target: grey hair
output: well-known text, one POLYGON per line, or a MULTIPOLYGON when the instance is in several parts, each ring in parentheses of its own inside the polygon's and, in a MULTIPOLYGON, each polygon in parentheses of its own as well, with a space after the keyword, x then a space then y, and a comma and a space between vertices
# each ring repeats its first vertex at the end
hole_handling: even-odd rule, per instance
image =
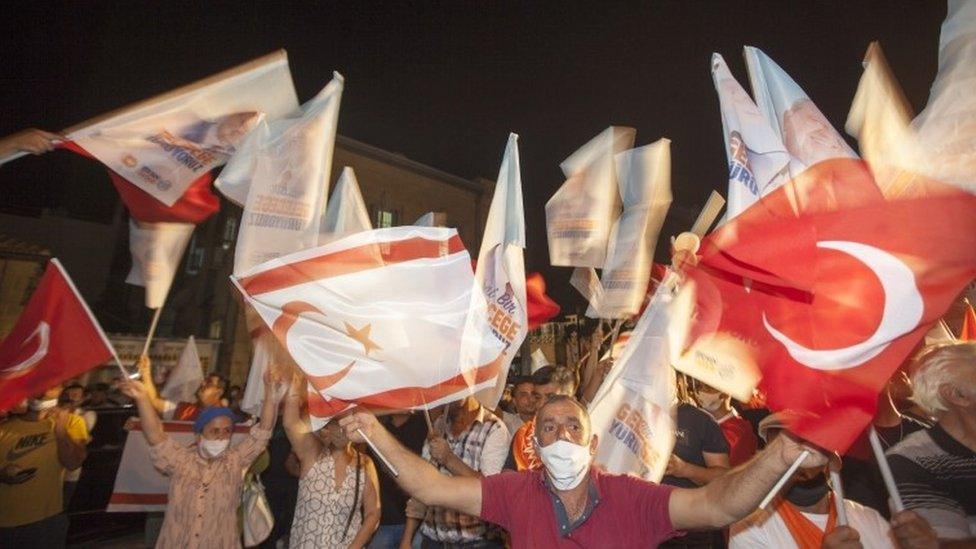
POLYGON ((913 361, 914 372, 912 376, 913 392, 912 400, 928 412, 936 416, 949 410, 940 393, 941 387, 945 385, 957 386, 963 383, 964 366, 976 367, 976 342, 954 342, 932 345, 922 350, 913 361))

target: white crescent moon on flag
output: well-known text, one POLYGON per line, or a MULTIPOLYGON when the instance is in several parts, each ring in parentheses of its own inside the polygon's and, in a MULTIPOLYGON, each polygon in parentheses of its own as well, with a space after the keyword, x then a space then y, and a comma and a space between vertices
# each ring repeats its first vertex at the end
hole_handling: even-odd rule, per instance
POLYGON ((890 253, 869 245, 847 241, 823 241, 817 243, 817 247, 836 250, 849 254, 863 263, 878 277, 884 294, 884 305, 881 319, 875 332, 867 339, 852 346, 836 349, 823 350, 811 349, 797 343, 771 325, 763 313, 763 322, 765 327, 772 337, 784 345, 792 358, 805 366, 820 370, 841 370, 858 366, 880 354, 892 340, 916 328, 923 315, 924 303, 916 284, 914 274, 909 267, 890 253))
POLYGON ((24 340, 24 345, 36 336, 38 337, 38 347, 32 355, 24 360, 7 368, 0 372, 0 378, 8 378, 17 377, 27 373, 30 369, 44 358, 48 351, 50 334, 50 325, 46 322, 42 320, 28 338, 24 340))

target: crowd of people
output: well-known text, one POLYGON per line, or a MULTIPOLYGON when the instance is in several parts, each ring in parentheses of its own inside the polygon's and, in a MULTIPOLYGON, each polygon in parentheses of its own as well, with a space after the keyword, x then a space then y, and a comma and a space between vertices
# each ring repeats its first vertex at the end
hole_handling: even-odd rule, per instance
POLYGON ((770 506, 757 511, 759 501, 806 446, 785 431, 789 410, 770 413, 754 402, 747 406, 702 383, 682 379, 675 409, 676 444, 661 483, 606 473, 594 459, 600 433, 591 432, 587 410, 580 400, 580 372, 565 365, 545 365, 530 376, 512 378, 499 410, 487 409, 473 396, 427 411, 406 411, 378 416, 358 409, 314 431, 307 413, 305 381, 298 373, 287 379, 268 373, 262 409, 246 434, 234 434, 234 426, 246 418, 230 401, 226 380, 215 375, 204 379, 193 402, 168 402, 157 395, 149 360, 140 360, 140 381, 119 380, 115 386, 64 384, 28 399, 0 421, 0 540, 8 546, 63 547, 68 525, 65 509, 86 458, 86 444, 100 408, 124 400, 137 409, 146 441, 153 466, 170 478, 168 504, 154 544, 159 547, 236 547, 242 544, 239 515, 245 471, 261 476, 275 524, 261 547, 489 548, 494 547, 936 547, 973 546, 976 524, 976 343, 953 343, 928 347, 894 376, 880 397, 874 425, 886 450, 906 511, 893 512, 877 465, 861 441, 845 457, 829 456, 815 448, 770 506), (195 441, 190 447, 175 443, 163 429, 163 419, 192 422, 195 441), (831 485, 829 468, 843 471, 846 525, 838 524, 838 491, 831 485))

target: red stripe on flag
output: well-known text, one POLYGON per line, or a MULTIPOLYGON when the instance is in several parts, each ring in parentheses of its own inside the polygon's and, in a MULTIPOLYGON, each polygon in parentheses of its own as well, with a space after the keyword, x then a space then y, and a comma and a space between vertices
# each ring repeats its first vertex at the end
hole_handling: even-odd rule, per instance
POLYGON ((378 268, 393 264, 419 259, 429 259, 441 257, 464 251, 464 246, 459 236, 455 235, 446 241, 425 239, 420 236, 392 242, 373 243, 328 254, 281 266, 247 277, 240 279, 241 286, 252 296, 274 291, 315 280, 319 280, 378 268))
POLYGON ((325 400, 318 392, 309 392, 308 406, 310 414, 320 417, 330 417, 343 411, 351 405, 356 404, 373 409, 402 410, 419 406, 439 400, 466 388, 480 384, 498 375, 504 355, 500 355, 495 360, 468 372, 461 373, 453 377, 429 387, 403 387, 360 397, 350 401, 339 399, 325 400))
POLYGON ((163 494, 151 493, 113 493, 108 503, 120 505, 131 504, 164 505, 168 504, 168 495, 164 493, 163 494))

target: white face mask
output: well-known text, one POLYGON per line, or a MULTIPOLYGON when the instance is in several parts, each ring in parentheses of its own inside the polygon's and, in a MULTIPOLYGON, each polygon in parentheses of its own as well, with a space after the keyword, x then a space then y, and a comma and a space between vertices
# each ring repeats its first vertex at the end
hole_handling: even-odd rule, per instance
POLYGON ((539 456, 545 467, 555 489, 563 491, 577 487, 587 474, 592 457, 588 446, 583 446, 561 439, 543 447, 536 439, 539 456))
POLYGON ((716 411, 722 408, 724 404, 725 396, 721 393, 713 393, 699 392, 695 394, 701 407, 706 410, 712 412, 716 411))
POLYGON ((225 451, 229 447, 230 439, 219 439, 217 440, 201 439, 198 445, 199 451, 202 457, 212 459, 217 457, 225 451))
POLYGON ((28 399, 28 408, 32 411, 42 411, 47 410, 53 408, 57 405, 58 400, 56 399, 43 400, 37 399, 28 399))

